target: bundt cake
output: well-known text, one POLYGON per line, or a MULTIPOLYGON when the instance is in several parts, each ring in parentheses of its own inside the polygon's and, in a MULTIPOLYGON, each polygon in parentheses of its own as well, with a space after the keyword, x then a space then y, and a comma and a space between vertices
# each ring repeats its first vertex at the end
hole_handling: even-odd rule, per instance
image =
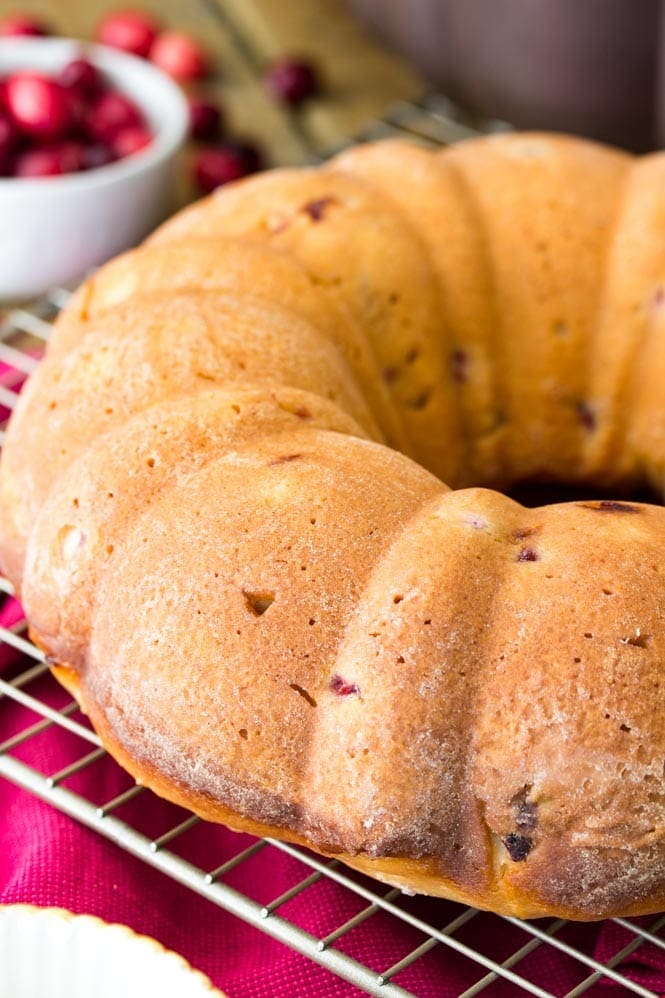
POLYGON ((0 561, 25 605, 32 634, 60 680, 77 697, 108 749, 139 781, 208 819, 305 844, 397 886, 528 918, 551 914, 583 919, 652 912, 665 907, 665 509, 632 497, 665 490, 665 154, 638 159, 582 140, 533 134, 487 137, 435 152, 401 141, 355 147, 318 169, 275 170, 226 188, 169 220, 146 244, 101 268, 73 297, 11 420, 0 467, 0 561), (500 492, 535 483, 577 486, 581 499, 528 509, 500 492))

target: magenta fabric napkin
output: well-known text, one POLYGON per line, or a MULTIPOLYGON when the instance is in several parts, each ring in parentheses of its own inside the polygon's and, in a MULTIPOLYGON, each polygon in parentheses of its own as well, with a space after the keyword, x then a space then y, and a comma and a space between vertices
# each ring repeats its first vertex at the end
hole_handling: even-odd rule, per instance
MULTIPOLYGON (((179 952, 233 998, 293 998, 300 995, 337 996, 361 993, 353 987, 124 851, 120 847, 0 777, 0 903, 24 902, 57 906, 121 922, 179 952)), ((425 935, 390 915, 380 912, 341 938, 337 945, 347 954, 381 973, 423 942, 425 935)), ((485 974, 476 962, 439 944, 396 977, 397 984, 423 998, 445 998, 459 994, 485 974)), ((324 877, 279 909, 279 914, 317 937, 325 936, 365 907, 366 901, 324 877)), ((264 905, 307 877, 310 868, 269 845, 224 877, 224 882, 264 905)), ((587 975, 579 962, 545 942, 512 968, 517 973, 555 995, 565 994, 587 975)), ((256 840, 202 822, 173 842, 174 851, 204 869, 211 870, 256 840)), ((531 937, 508 921, 479 913, 453 937, 499 963, 528 942, 531 937)), ((52 774, 85 753, 80 739, 54 726, 11 752, 43 774, 52 774)), ((615 922, 567 926, 554 937, 603 962, 610 960, 635 937, 615 922)), ((127 775, 107 757, 66 781, 66 787, 102 805, 132 784, 127 775)), ((185 813, 145 791, 115 814, 151 837, 175 826, 185 813)), ((617 967, 629 978, 658 994, 665 994, 665 948, 644 942, 617 967)), ((396 903, 412 914, 441 929, 464 911, 463 907, 437 899, 402 898, 396 903)), ((0 743, 39 718, 8 698, 0 699, 0 743)), ((28 692, 58 708, 69 698, 48 675, 29 685, 28 692)), ((31 664, 7 645, 1 647, 0 668, 7 678, 31 664)), ((0 625, 10 627, 21 620, 21 609, 15 600, 6 598, 0 610, 0 625)), ((516 984, 498 980, 487 993, 501 998, 520 994, 516 984)), ((623 994, 622 986, 603 979, 590 993, 596 997, 623 994)), ((357 881, 384 893, 388 889, 352 874, 357 881)), ((645 927, 657 921, 654 916, 637 920, 645 927)), ((546 930, 550 921, 536 923, 546 930)))
MULTIPOLYGON (((96 915, 107 921, 120 922, 178 952, 233 998, 330 998, 361 993, 356 988, 124 851, 118 846, 0 776, 0 903, 30 903, 96 915)), ((381 911, 342 937, 335 946, 378 973, 390 967, 426 940, 422 932, 381 911)), ((395 983, 422 998, 457 996, 486 973, 475 961, 440 943, 395 977, 395 983)), ((277 913, 318 938, 326 935, 363 909, 368 902, 324 877, 278 909, 277 913)), ((304 879, 311 872, 303 863, 268 845, 225 876, 224 882, 264 905, 304 879)), ((537 946, 511 969, 554 995, 564 995, 593 970, 547 943, 537 946)), ((479 913, 454 934, 454 938, 500 964, 532 939, 523 929, 495 916, 479 913)), ((176 852, 203 869, 211 870, 256 840, 201 822, 171 845, 176 852)), ((79 738, 54 725, 10 752, 43 774, 52 774, 84 754, 79 738)), ((554 937, 601 962, 610 961, 636 937, 614 921, 600 924, 569 924, 554 937)), ((107 756, 66 781, 64 786, 101 805, 132 784, 128 777, 107 756)), ((114 814, 152 837, 172 828, 185 813, 145 791, 114 814)), ((644 943, 619 963, 616 969, 658 995, 665 994, 665 944, 644 943)), ((430 924, 443 929, 466 909, 438 899, 402 898, 396 904, 430 924)), ((0 697, 0 744, 39 718, 8 697, 0 697)), ((30 684, 27 691, 57 707, 69 699, 48 675, 30 684)), ((8 679, 31 663, 4 642, 0 646, 0 675, 8 679)), ((22 610, 16 600, 0 595, 0 627, 11 628, 22 623, 22 610)), ((484 993, 500 998, 518 995, 521 989, 511 981, 497 980, 484 993)), ((603 977, 589 993, 598 998, 626 993, 622 986, 603 977)), ((0 382, 16 381, 16 373, 0 365, 0 382)), ((355 880, 384 894, 388 889, 350 873, 355 880)), ((657 921, 654 916, 637 920, 645 928, 657 921)), ((545 931, 551 923, 544 919, 537 924, 545 931)))

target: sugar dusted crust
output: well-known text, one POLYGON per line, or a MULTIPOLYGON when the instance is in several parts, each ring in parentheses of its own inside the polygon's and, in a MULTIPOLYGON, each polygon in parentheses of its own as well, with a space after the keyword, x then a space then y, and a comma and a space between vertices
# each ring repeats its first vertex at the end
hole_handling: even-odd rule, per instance
POLYGON ((665 155, 635 158, 566 136, 515 135, 472 141, 437 154, 402 142, 359 146, 319 170, 278 170, 230 187, 178 215, 141 247, 106 265, 74 296, 10 423, 0 467, 0 561, 24 601, 32 633, 59 679, 80 702, 108 750, 140 782, 211 821, 300 843, 405 890, 438 895, 518 917, 557 915, 583 920, 656 911, 665 906, 665 621, 664 509, 625 498, 635 488, 664 488, 665 155), (528 509, 492 490, 527 480, 594 486, 617 496, 528 509))

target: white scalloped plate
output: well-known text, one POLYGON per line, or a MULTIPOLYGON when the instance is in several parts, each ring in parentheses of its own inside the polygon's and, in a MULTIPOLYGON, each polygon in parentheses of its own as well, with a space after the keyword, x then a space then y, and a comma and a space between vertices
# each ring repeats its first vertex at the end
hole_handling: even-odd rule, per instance
POLYGON ((191 968, 181 956, 166 949, 153 939, 138 935, 124 925, 108 924, 93 916, 76 915, 59 908, 40 908, 28 905, 0 906, 0 998, 148 998, 153 995, 162 998, 224 998, 207 977, 191 968))

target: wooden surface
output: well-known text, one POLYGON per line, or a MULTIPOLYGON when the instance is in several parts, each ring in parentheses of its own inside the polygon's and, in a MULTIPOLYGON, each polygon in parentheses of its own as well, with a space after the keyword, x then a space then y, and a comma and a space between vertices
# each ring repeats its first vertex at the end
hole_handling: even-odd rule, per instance
POLYGON ((197 92, 213 94, 224 105, 231 135, 259 142, 271 166, 300 163, 339 144, 402 99, 418 97, 425 87, 417 73, 367 34, 339 0, 144 0, 137 4, 120 0, 26 0, 10 3, 0 0, 0 12, 25 11, 45 17, 61 35, 92 39, 96 23, 106 11, 132 6, 152 11, 167 27, 187 30, 207 47, 216 75, 194 88, 197 92), (261 76, 275 58, 286 55, 302 56, 316 63, 324 82, 323 94, 296 110, 283 107, 265 93, 261 76))

